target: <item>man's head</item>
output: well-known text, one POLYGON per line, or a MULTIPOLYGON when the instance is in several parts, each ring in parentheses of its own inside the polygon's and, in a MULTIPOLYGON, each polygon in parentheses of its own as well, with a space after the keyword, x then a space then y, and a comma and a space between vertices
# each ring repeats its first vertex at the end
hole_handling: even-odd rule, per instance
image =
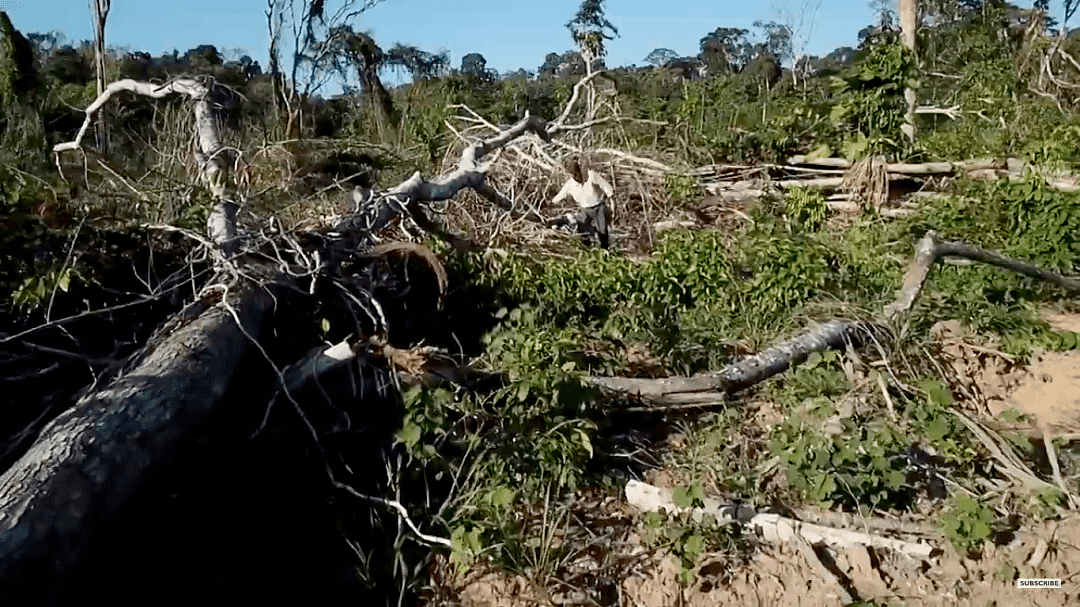
POLYGON ((584 183, 588 172, 588 168, 584 159, 577 156, 572 156, 566 161, 565 168, 574 180, 580 183, 584 183))

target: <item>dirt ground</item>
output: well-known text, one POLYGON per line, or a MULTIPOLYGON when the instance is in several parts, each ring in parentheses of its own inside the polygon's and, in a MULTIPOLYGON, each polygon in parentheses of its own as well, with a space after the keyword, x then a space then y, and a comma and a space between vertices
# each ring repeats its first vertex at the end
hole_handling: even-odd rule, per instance
MULTIPOLYGON (((706 554, 698 561, 693 582, 687 587, 680 582, 678 561, 670 555, 647 550, 638 536, 641 516, 610 495, 596 503, 607 522, 620 521, 601 541, 606 551, 583 549, 571 555, 562 570, 568 573, 563 579, 531 580, 523 576, 478 569, 453 581, 448 604, 482 607, 522 607, 536 605, 615 605, 628 607, 709 606, 835 606, 863 602, 874 605, 947 606, 1007 606, 1032 605, 1050 607, 1080 606, 1080 512, 1022 528, 997 543, 987 541, 980 555, 961 555, 938 535, 933 544, 939 548, 929 558, 919 559, 883 550, 859 546, 835 550, 817 547, 815 559, 807 546, 757 544, 740 560, 728 554, 706 554), (1017 578, 1060 578, 1061 589, 1017 589, 1017 578)), ((963 405, 987 424, 1005 424, 1002 412, 1014 408, 1027 416, 1023 430, 1035 438, 1046 432, 1069 441, 1080 441, 1080 352, 1043 352, 1024 366, 992 346, 968 339, 959 323, 941 323, 932 330, 959 390, 967 396, 963 405)), ((1048 313, 1044 317, 1057 329, 1080 331, 1080 315, 1048 313)), ((935 521, 924 515, 919 522, 935 529, 935 521)), ((655 482, 662 484, 663 470, 655 482)))

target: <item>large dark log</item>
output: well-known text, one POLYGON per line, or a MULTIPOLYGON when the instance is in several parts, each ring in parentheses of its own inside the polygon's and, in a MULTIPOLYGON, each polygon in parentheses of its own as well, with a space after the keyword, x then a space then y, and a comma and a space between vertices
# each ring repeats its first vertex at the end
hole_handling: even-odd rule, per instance
POLYGON ((29 451, 0 477, 0 600, 6 604, 10 592, 22 596, 35 590, 47 598, 51 582, 55 592, 77 568, 88 549, 100 545, 111 521, 141 485, 175 461, 178 451, 195 435, 220 404, 240 364, 254 345, 247 335, 258 335, 273 302, 267 291, 257 290, 235 302, 236 318, 222 302, 196 315, 202 305, 195 304, 172 325, 177 327, 104 389, 85 396, 47 425, 29 451))
MULTIPOLYGON (((66 604, 80 598, 79 587, 95 569, 94 560, 139 493, 207 441, 220 451, 232 441, 245 441, 255 425, 216 432, 214 420, 268 410, 271 403, 300 415, 302 435, 321 460, 324 487, 342 494, 360 495, 339 479, 347 473, 330 471, 336 465, 354 475, 349 465, 329 453, 325 443, 344 431, 360 433, 346 413, 342 419, 314 419, 294 395, 314 383, 313 399, 332 403, 343 398, 362 399, 375 387, 378 399, 387 400, 388 379, 356 380, 356 368, 334 389, 326 381, 351 363, 367 337, 392 335, 392 317, 414 316, 426 306, 414 300, 425 291, 411 288, 412 302, 397 293, 380 302, 373 293, 384 292, 385 273, 371 271, 373 257, 402 248, 362 246, 396 217, 408 213, 421 221, 425 202, 451 199, 463 188, 471 188, 507 209, 513 204, 485 183, 484 156, 529 131, 548 140, 548 123, 528 117, 487 140, 477 141, 464 150, 457 170, 430 182, 417 174, 374 199, 364 222, 341 225, 304 239, 274 231, 242 247, 235 220, 238 195, 229 183, 229 151, 222 146, 213 115, 213 98, 223 92, 214 83, 181 78, 162 86, 126 80, 111 84, 87 110, 86 122, 74 141, 55 146, 56 153, 78 148, 96 112, 121 90, 153 97, 180 94, 193 98, 203 182, 218 199, 207 225, 218 273, 185 312, 164 324, 134 361, 103 388, 93 389, 42 429, 34 444, 0 478, 0 604, 66 604), (315 308, 335 314, 335 324, 355 326, 353 344, 305 355, 316 336, 315 308), (350 260, 350 275, 343 275, 341 261, 350 260), (286 260, 278 252, 291 251, 294 257, 286 260), (387 311, 387 301, 401 309, 387 311)), ((446 275, 429 251, 424 257, 432 267, 439 292, 446 290, 446 275)), ((390 431, 384 422, 382 430, 359 443, 376 447, 390 431)), ((376 496, 370 502, 395 506, 376 496)), ((409 524, 423 541, 431 540, 409 524)))

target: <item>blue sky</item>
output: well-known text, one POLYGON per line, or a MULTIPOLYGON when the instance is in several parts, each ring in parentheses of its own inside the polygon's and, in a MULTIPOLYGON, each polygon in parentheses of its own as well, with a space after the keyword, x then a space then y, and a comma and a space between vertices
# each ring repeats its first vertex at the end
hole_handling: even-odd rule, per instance
MULTIPOLYGON (((452 66, 458 67, 463 54, 479 52, 488 60, 488 66, 501 72, 521 68, 536 70, 547 53, 571 49, 571 41, 565 25, 580 5, 580 0, 385 0, 354 23, 357 30, 369 30, 384 49, 398 41, 430 51, 450 50, 452 66)), ((606 16, 618 28, 620 36, 609 43, 608 66, 639 64, 653 48, 666 47, 684 55, 697 54, 699 39, 717 27, 750 27, 756 19, 790 24, 796 32, 796 51, 822 55, 841 45, 855 45, 858 31, 874 19, 868 0, 775 0, 771 3, 724 0, 606 0, 606 16)), ((200 44, 214 44, 221 52, 239 48, 267 66, 266 0, 187 0, 178 3, 159 0, 113 0, 106 35, 109 46, 126 46, 156 55, 178 49, 181 53, 200 44)), ((0 0, 0 10, 6 10, 17 28, 24 32, 61 30, 70 42, 92 38, 91 13, 87 0, 0 0)), ((1052 10, 1060 18, 1061 0, 1052 1, 1052 10)), ((1032 2, 1021 0, 1017 4, 1028 7, 1032 2)))

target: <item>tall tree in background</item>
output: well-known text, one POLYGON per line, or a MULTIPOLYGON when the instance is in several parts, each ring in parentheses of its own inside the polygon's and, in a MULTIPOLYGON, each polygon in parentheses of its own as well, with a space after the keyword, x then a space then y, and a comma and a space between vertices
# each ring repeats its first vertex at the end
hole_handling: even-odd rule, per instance
POLYGON ((573 40, 586 61, 590 74, 593 69, 593 62, 602 63, 606 55, 606 41, 612 39, 618 35, 618 29, 604 16, 603 0, 583 0, 578 12, 566 25, 570 32, 573 40))
POLYGON ((781 65, 794 58, 793 31, 790 26, 772 21, 766 22, 758 20, 753 23, 753 27, 759 30, 763 39, 760 46, 775 58, 781 65))
POLYGON ((557 53, 548 53, 545 57, 544 61, 538 69, 538 75, 541 77, 554 77, 560 65, 560 55, 557 53))
POLYGON ((680 58, 677 52, 667 48, 657 48, 650 52, 643 60, 646 63, 655 67, 663 67, 670 61, 680 58))
MULTIPOLYGON (((111 0, 91 0, 94 16, 95 38, 95 72, 97 97, 101 96, 106 86, 105 43, 105 28, 108 14, 111 7, 111 0)), ((107 142, 106 135, 106 126, 104 116, 100 114, 95 128, 98 149, 102 152, 106 151, 107 142)))
POLYGON ((449 64, 449 55, 446 51, 437 54, 424 51, 415 46, 403 44, 399 42, 387 51, 384 64, 392 67, 404 69, 408 71, 413 82, 422 82, 432 80, 445 72, 449 64))
POLYGON ((490 71, 486 67, 487 62, 481 53, 469 53, 462 57, 460 71, 463 74, 470 75, 486 82, 494 79, 490 71))
POLYGON ((394 107, 391 95, 380 80, 379 73, 386 65, 387 56, 368 32, 354 32, 349 25, 341 25, 331 31, 327 40, 318 49, 318 56, 323 63, 321 69, 332 69, 347 80, 350 71, 354 70, 361 84, 364 97, 370 101, 376 111, 377 123, 381 139, 386 140, 396 137, 399 117, 394 107))
POLYGON ((730 28, 722 27, 714 30, 700 40, 700 51, 699 59, 710 75, 731 71, 739 71, 753 56, 752 46, 746 39, 747 30, 739 28, 730 28))
MULTIPOLYGON (((586 65, 586 74, 591 75, 597 67, 603 67, 606 54, 606 41, 618 36, 618 29, 604 16, 603 0, 583 0, 577 13, 566 25, 586 65)), ((587 117, 592 118, 596 111, 596 97, 595 88, 590 84, 587 91, 586 102, 587 117)))
MULTIPOLYGON (((918 19, 918 0, 898 0, 899 15, 903 45, 915 56, 916 50, 916 38, 918 19)), ((904 92, 907 105, 907 110, 905 118, 904 132, 911 141, 915 139, 915 109, 917 101, 917 92, 909 86, 904 92)))
POLYGON ((317 92, 336 73, 335 62, 328 57, 340 48, 333 39, 335 32, 342 32, 343 27, 352 32, 351 24, 362 13, 379 4, 383 0, 342 0, 332 3, 322 0, 267 0, 267 21, 269 33, 269 64, 278 106, 286 115, 286 139, 299 138, 303 99, 317 92), (281 58, 284 53, 291 57, 291 64, 283 67, 281 58), (283 33, 289 33, 288 48, 283 48, 283 33), (288 78, 284 76, 288 67, 288 78))

